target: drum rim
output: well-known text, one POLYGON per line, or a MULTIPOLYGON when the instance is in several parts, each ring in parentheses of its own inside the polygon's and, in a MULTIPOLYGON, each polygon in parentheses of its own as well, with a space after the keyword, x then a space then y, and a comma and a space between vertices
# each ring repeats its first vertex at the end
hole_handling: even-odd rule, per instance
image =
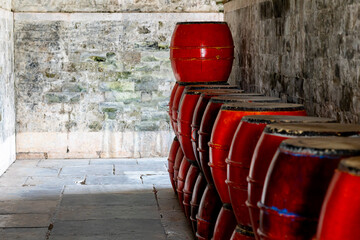
POLYGON ((265 102, 245 103, 247 102, 241 103, 237 103, 241 106, 237 106, 235 102, 235 104, 226 104, 222 105, 221 110, 225 110, 248 111, 254 111, 265 112, 269 110, 276 112, 277 111, 283 112, 284 111, 301 111, 305 110, 305 109, 304 105, 298 104, 293 104, 289 103, 286 107, 286 103, 282 103, 276 102, 274 103, 284 104, 283 107, 277 106, 273 106, 274 102, 265 102), (268 103, 270 104, 266 105, 261 106, 260 104, 265 104, 268 103))
POLYGON ((285 123, 336 123, 336 119, 317 117, 307 116, 303 116, 283 115, 250 115, 248 116, 244 116, 241 121, 242 122, 258 124, 262 124, 285 123), (271 119, 271 117, 277 117, 288 118, 284 120, 278 119, 271 119), (296 121, 297 118, 302 119, 304 119, 304 121, 296 121), (310 121, 306 121, 307 117, 309 120, 314 119, 310 121), (318 119, 319 121, 315 120, 318 119), (270 118, 268 119, 265 118, 270 118), (324 120, 322 121, 319 120, 324 120))
POLYGON ((176 25, 184 25, 199 24, 223 24, 227 25, 227 22, 223 21, 198 21, 200 22, 194 21, 191 21, 187 22, 177 22, 176 25))
POLYGON ((177 83, 181 86, 197 85, 212 85, 212 84, 214 85, 224 83, 224 85, 227 85, 228 83, 224 81, 213 81, 209 82, 211 81, 207 82, 184 82, 178 81, 175 83, 177 83))
POLYGON ((339 165, 338 170, 344 172, 357 176, 360 176, 360 157, 351 157, 346 159, 345 159, 341 161, 339 165), (354 164, 352 164, 352 162, 357 162, 354 164))
MULTIPOLYGON (((354 130, 350 130, 346 131, 346 129, 342 130, 339 130, 342 128, 332 130, 330 123, 331 124, 342 126, 345 126, 350 124, 345 124, 334 122, 294 122, 284 123, 278 122, 276 123, 270 124, 266 126, 263 132, 267 134, 275 134, 287 136, 306 136, 310 137, 323 136, 344 136, 342 137, 359 136, 360 134, 360 125, 358 131, 354 130), (290 129, 285 127, 281 128, 279 127, 281 124, 298 125, 304 124, 302 125, 322 124, 326 124, 321 126, 325 126, 329 123, 329 128, 321 131, 309 130, 300 127, 299 125, 299 128, 290 129)), ((356 124, 352 124, 352 125, 357 126, 356 124)))
MULTIPOLYGON (((292 138, 284 140, 279 146, 278 151, 281 153, 289 154, 299 156, 309 156, 320 157, 335 158, 335 159, 343 157, 347 157, 360 156, 360 143, 358 149, 349 149, 339 148, 337 149, 329 147, 321 147, 311 146, 313 147, 305 146, 298 146, 294 143, 291 142, 295 141, 310 140, 310 141, 317 140, 328 143, 334 140, 341 144, 341 140, 348 139, 350 138, 346 137, 341 137, 307 138, 301 137, 303 138, 292 138)), ((360 136, 359 139, 360 141, 360 136)))

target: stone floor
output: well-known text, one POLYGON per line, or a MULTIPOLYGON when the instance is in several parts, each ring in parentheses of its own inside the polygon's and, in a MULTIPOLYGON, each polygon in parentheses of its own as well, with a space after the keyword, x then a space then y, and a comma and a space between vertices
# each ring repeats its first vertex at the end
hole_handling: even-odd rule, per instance
POLYGON ((53 240, 102 240, 119 239, 123 240, 132 239, 141 240, 174 239, 178 240, 194 238, 190 228, 178 203, 175 195, 171 187, 166 167, 166 159, 92 159, 88 160, 17 160, 0 179, 0 239, 11 240, 15 239, 34 240, 48 239, 53 240))

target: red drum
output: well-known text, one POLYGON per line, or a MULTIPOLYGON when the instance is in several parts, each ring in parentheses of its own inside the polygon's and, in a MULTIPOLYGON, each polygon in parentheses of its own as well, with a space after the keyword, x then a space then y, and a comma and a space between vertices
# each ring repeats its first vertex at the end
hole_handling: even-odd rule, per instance
POLYGON ((174 165, 177 153, 180 146, 179 142, 177 138, 178 137, 175 137, 171 146, 169 154, 168 163, 168 170, 171 183, 174 190, 176 193, 176 189, 174 179, 174 165))
POLYGON ((191 207, 191 214, 190 218, 192 226, 194 233, 198 232, 197 231, 197 223, 196 216, 198 212, 200 202, 203 195, 205 189, 207 185, 206 181, 202 173, 200 172, 196 181, 193 191, 192 198, 190 203, 191 207))
POLYGON ((216 188, 223 203, 230 203, 230 199, 227 186, 225 182, 227 175, 227 167, 225 161, 229 153, 231 142, 235 132, 242 118, 243 117, 249 115, 284 115, 305 116, 306 114, 303 105, 296 104, 276 103, 233 103, 231 104, 226 104, 222 106, 214 125, 211 136, 211 140, 209 143, 209 151, 210 159, 209 166, 211 167, 211 171, 216 188))
MULTIPOLYGON (((281 123, 277 124, 271 124, 266 127, 265 128, 256 146, 251 162, 248 179, 248 200, 246 203, 249 208, 251 221, 254 230, 258 228, 259 224, 259 217, 260 211, 256 204, 260 201, 264 183, 267 172, 272 159, 281 142, 286 139, 300 137, 304 136, 308 137, 319 136, 317 137, 332 136, 358 136, 360 133, 360 126, 353 124, 325 123, 318 124, 314 123, 281 123)), ((257 235, 256 230, 255 233, 257 235)))
POLYGON ((360 214, 360 157, 354 157, 341 161, 338 170, 336 170, 328 189, 321 211, 317 233, 317 240, 337 240, 341 239, 352 240, 359 240, 360 238, 359 218, 360 214))
POLYGON ((236 90, 220 90, 216 92, 215 91, 211 92, 202 93, 200 96, 194 111, 191 127, 192 128, 191 139, 194 153, 200 167, 200 159, 198 149, 198 132, 204 112, 208 103, 212 97, 220 96, 224 95, 228 97, 235 97, 233 96, 245 97, 262 96, 261 94, 253 93, 241 93, 235 92, 236 90))
POLYGON ((190 220, 191 212, 191 205, 190 203, 191 201, 194 188, 194 186, 198 177, 200 171, 198 167, 194 165, 191 165, 187 173, 185 181, 185 185, 183 189, 183 203, 186 217, 190 220))
POLYGON ((176 92, 179 85, 180 84, 176 82, 173 88, 170 96, 169 105, 169 111, 168 111, 170 119, 170 122, 173 129, 174 131, 174 127, 172 119, 172 108, 176 92))
POLYGON ((173 178, 175 186, 175 190, 177 187, 177 178, 180 166, 182 161, 183 161, 184 155, 182 151, 181 147, 179 147, 177 152, 173 168, 174 170, 174 178, 173 178))
MULTIPOLYGON (((248 188, 247 177, 249 174, 250 164, 255 147, 264 129, 267 124, 281 122, 279 123, 300 122, 321 122, 325 123, 329 122, 333 122, 336 120, 325 118, 297 116, 270 115, 252 115, 243 117, 234 135, 231 145, 228 157, 226 160, 227 166, 227 180, 225 181, 228 186, 228 189, 233 210, 236 217, 239 228, 244 229, 248 229, 246 233, 252 232, 250 217, 248 208, 245 204, 248 197, 248 188)), ((250 237, 248 233, 246 237, 250 237)))
POLYGON ((181 98, 184 91, 187 86, 201 86, 205 85, 209 87, 211 86, 216 87, 223 87, 227 86, 227 83, 219 83, 217 86, 216 83, 209 83, 205 84, 201 82, 185 83, 187 82, 177 82, 177 87, 175 92, 174 93, 174 97, 169 100, 173 99, 172 100, 171 105, 171 114, 170 118, 171 124, 174 128, 174 131, 176 135, 177 133, 177 118, 178 110, 181 98))
POLYGON ((202 197, 200 204, 198 213, 196 217, 197 221, 197 228, 196 237, 199 239, 210 240, 213 235, 213 231, 216 220, 222 205, 219 197, 214 187, 210 185, 207 185, 202 197))
POLYGON ((191 138, 191 123, 196 105, 201 94, 202 93, 208 91, 213 91, 213 86, 220 91, 222 87, 227 88, 232 86, 218 85, 207 85, 209 86, 199 88, 198 90, 185 90, 180 101, 178 112, 177 126, 179 142, 187 159, 193 162, 197 161, 196 160, 192 147, 191 138))
POLYGON ((216 222, 214 230, 214 235, 212 239, 213 240, 229 240, 231 237, 234 230, 236 226, 236 221, 231 205, 225 203, 221 209, 216 222))
POLYGON ((312 239, 316 232, 318 220, 324 198, 335 169, 336 169, 341 159, 360 155, 360 138, 325 137, 321 138, 304 138, 290 139, 283 141, 273 159, 266 177, 264 188, 261 200, 258 204, 260 208, 260 226, 258 230, 261 239, 271 239, 304 240, 312 239))
POLYGON ((200 128, 198 132, 199 138, 198 142, 198 146, 200 165, 206 179, 209 184, 213 184, 212 176, 211 173, 209 165, 208 167, 209 159, 209 149, 208 142, 209 142, 214 123, 216 119, 218 113, 221 107, 224 103, 239 102, 257 101, 258 102, 276 102, 280 100, 276 98, 261 97, 259 96, 247 96, 243 97, 239 96, 237 97, 231 96, 233 97, 227 97, 223 96, 221 97, 213 97, 209 102, 206 107, 201 121, 200 128))
POLYGON ((237 225, 236 228, 233 233, 231 237, 231 240, 253 240, 254 238, 254 234, 252 230, 252 228, 247 228, 249 227, 237 225))
POLYGON ((183 210, 185 211, 184 205, 183 204, 184 196, 183 191, 187 174, 191 164, 189 161, 187 161, 185 157, 184 157, 181 163, 179 171, 177 178, 177 190, 179 202, 183 210))
POLYGON ((226 22, 181 22, 176 25, 172 38, 170 48, 170 56, 172 68, 176 79, 181 82, 216 82, 221 81, 226 82, 230 74, 234 57, 234 45, 229 27, 226 22))

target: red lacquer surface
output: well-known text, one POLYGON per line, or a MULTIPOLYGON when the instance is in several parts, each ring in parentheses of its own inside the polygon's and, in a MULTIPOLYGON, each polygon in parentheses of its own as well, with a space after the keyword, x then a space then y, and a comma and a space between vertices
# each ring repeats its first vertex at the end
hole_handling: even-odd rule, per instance
POLYGON ((186 176, 191 164, 187 161, 185 157, 184 157, 180 165, 179 172, 177 178, 177 191, 179 202, 184 211, 185 210, 184 207, 183 203, 184 197, 183 191, 185 183, 186 176))
POLYGON ((231 143, 235 132, 242 118, 243 117, 249 115, 285 115, 302 116, 306 116, 306 112, 304 110, 284 111, 272 111, 268 110, 260 111, 244 111, 224 110, 222 109, 219 113, 215 122, 214 125, 211 136, 211 139, 209 143, 210 148, 209 151, 210 159, 209 166, 211 167, 211 171, 216 188, 223 203, 230 203, 230 197, 228 192, 228 188, 225 182, 227 175, 227 169, 225 160, 228 156, 230 148, 231 143))
POLYGON ((191 201, 194 188, 194 186, 198 177, 199 172, 199 168, 196 166, 195 165, 191 165, 188 171, 186 176, 185 183, 183 190, 183 199, 184 197, 183 203, 186 217, 190 220, 191 212, 191 207, 190 203, 191 201))
POLYGON ((256 230, 259 226, 260 210, 257 205, 257 202, 260 201, 265 179, 267 172, 274 155, 280 144, 284 140, 288 138, 284 136, 279 136, 271 134, 262 133, 260 138, 254 151, 251 163, 248 179, 248 198, 246 204, 248 206, 250 215, 251 222, 255 235, 257 236, 256 230))
POLYGON ((334 172, 340 161, 340 156, 327 157, 326 155, 319 156, 307 155, 292 152, 288 150, 282 150, 281 147, 275 155, 268 172, 265 183, 261 201, 257 204, 260 208, 260 226, 258 230, 261 239, 287 239, 291 240, 310 239, 315 235, 317 226, 318 219, 323 201, 329 184, 334 172))
POLYGON ((360 219, 360 176, 352 174, 341 170, 336 170, 329 187, 323 204, 317 231, 317 240, 337 240, 341 239, 352 240, 356 240, 360 239, 360 229, 359 225, 360 219))
POLYGON ((200 202, 203 195, 205 189, 207 185, 207 183, 202 173, 200 172, 198 175, 196 182, 194 186, 191 202, 190 201, 191 209, 191 214, 190 218, 192 226, 194 233, 198 232, 197 231, 197 223, 196 216, 198 212, 200 202))
POLYGON ((196 105, 200 96, 200 94, 190 94, 184 93, 182 98, 180 102, 179 109, 177 124, 178 126, 178 136, 180 144, 184 152, 184 154, 187 158, 188 159, 192 161, 196 161, 196 160, 192 146, 191 139, 191 123, 196 105))
POLYGON ((172 112, 171 110, 172 116, 172 122, 174 131, 177 136, 178 134, 177 120, 178 116, 178 110, 181 98, 184 91, 185 87, 184 85, 179 85, 176 90, 172 104, 172 112))
POLYGON ((172 118, 172 108, 176 92, 179 85, 177 82, 176 82, 173 88, 170 96, 169 105, 169 111, 168 111, 170 119, 170 123, 173 129, 174 129, 174 124, 172 118))
POLYGON ((173 71, 177 81, 184 82, 210 82, 227 81, 231 71, 234 54, 234 46, 230 30, 226 23, 188 23, 186 24, 177 24, 173 33, 170 49, 170 57, 173 71))
POLYGON ((176 189, 174 179, 174 166, 177 153, 180 146, 179 142, 177 138, 178 137, 175 137, 172 144, 169 152, 168 163, 168 169, 170 180, 170 181, 175 192, 176 192, 176 189))
POLYGON ((207 185, 202 197, 200 204, 198 213, 196 217, 197 221, 197 228, 196 237, 199 239, 204 239, 208 240, 213 236, 214 226, 218 215, 222 205, 215 188, 211 185, 207 185))
POLYGON ((236 220, 233 212, 232 209, 229 209, 223 206, 221 209, 217 219, 216 222, 214 229, 214 234, 212 240, 228 240, 231 238, 232 234, 235 229, 236 225, 236 220))
POLYGON ((174 176, 173 181, 174 179, 175 188, 177 188, 177 178, 179 171, 180 166, 182 161, 183 161, 184 155, 182 150, 181 147, 179 147, 177 152, 173 168, 174 170, 174 176))

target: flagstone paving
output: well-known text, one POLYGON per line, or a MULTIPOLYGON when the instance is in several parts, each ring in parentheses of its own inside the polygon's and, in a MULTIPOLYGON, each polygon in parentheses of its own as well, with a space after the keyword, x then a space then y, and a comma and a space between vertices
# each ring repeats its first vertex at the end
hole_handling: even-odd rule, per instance
POLYGON ((0 239, 11 240, 15 239, 34 240, 105 240, 120 239, 153 240, 181 240, 194 239, 191 229, 179 205, 170 183, 166 166, 166 158, 150 159, 114 159, 48 160, 17 160, 0 178, 0 239))

